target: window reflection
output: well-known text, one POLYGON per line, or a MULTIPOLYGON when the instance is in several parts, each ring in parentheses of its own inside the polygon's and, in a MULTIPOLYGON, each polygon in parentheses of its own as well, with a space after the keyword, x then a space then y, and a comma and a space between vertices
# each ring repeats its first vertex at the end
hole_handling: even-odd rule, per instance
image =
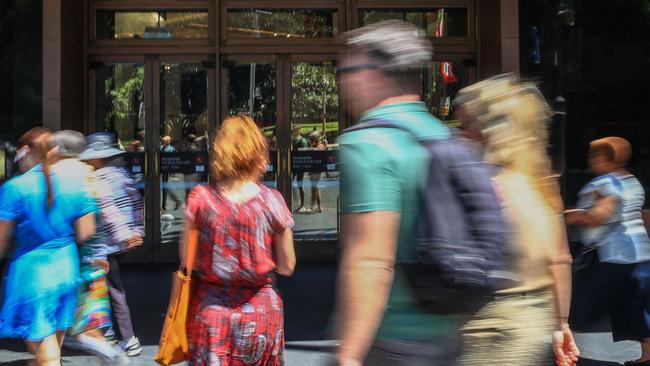
POLYGON ((161 39, 184 38, 208 38, 208 12, 200 10, 166 11, 128 11, 98 10, 97 15, 97 38, 102 39, 161 39))
POLYGON ((207 101, 208 85, 207 71, 198 63, 165 63, 160 66, 160 185, 161 244, 165 245, 178 243, 185 221, 183 209, 192 188, 200 184, 207 184, 208 176, 208 115, 207 101))
POLYGON ((446 61, 444 62, 432 62, 425 68, 421 69, 420 90, 422 97, 431 113, 442 121, 446 121, 454 125, 453 116, 453 101, 458 91, 462 88, 469 85, 469 69, 459 61, 446 61))
POLYGON ((426 31, 427 36, 435 38, 446 37, 464 37, 468 35, 468 14, 466 8, 439 8, 435 9, 382 9, 364 10, 360 12, 359 21, 359 26, 363 26, 385 20, 400 20, 411 23, 426 31))
POLYGON ((244 39, 275 38, 279 39, 335 37, 338 33, 338 14, 337 10, 322 9, 230 9, 227 16, 227 37, 233 39, 244 39))
POLYGON ((291 115, 292 129, 291 138, 292 200, 296 223, 294 234, 297 240, 336 240, 338 231, 338 218, 339 176, 336 163, 339 129, 339 95, 332 62, 313 63, 297 62, 292 64, 291 85, 291 115))
POLYGON ((277 145, 276 122, 277 118, 276 103, 276 83, 275 64, 263 63, 244 62, 230 65, 228 69, 228 115, 246 114, 252 117, 268 141, 270 161, 263 179, 264 184, 271 187, 277 187, 277 145))

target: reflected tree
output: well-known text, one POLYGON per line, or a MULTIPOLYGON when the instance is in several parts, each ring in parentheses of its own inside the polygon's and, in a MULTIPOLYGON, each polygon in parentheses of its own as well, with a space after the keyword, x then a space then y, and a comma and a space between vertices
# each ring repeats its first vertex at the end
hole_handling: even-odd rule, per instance
POLYGON ((294 63, 292 69, 292 77, 291 81, 292 91, 292 122, 297 123, 310 123, 338 121, 339 98, 337 84, 332 64, 324 64, 294 63))

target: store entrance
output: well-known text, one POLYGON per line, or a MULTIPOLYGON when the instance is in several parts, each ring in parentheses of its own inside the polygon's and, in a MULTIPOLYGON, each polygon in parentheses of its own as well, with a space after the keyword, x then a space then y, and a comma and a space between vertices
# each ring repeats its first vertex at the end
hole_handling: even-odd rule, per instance
POLYGON ((337 166, 338 136, 346 124, 334 70, 335 56, 289 55, 227 55, 222 63, 221 117, 242 113, 251 115, 268 140, 271 160, 263 183, 279 190, 283 194, 295 217, 294 237, 299 249, 302 243, 317 244, 335 244, 338 239, 339 229, 339 175, 337 166))
POLYGON ((142 58, 106 58, 94 60, 91 64, 90 89, 95 101, 89 105, 95 108, 90 114, 94 121, 91 126, 97 131, 108 131, 115 134, 121 147, 126 151, 125 160, 144 201, 145 213, 145 245, 126 256, 125 261, 150 262, 172 262, 177 260, 179 239, 184 226, 184 208, 188 193, 193 186, 207 182, 207 160, 208 132, 215 121, 209 117, 216 115, 214 108, 214 62, 208 57, 168 57, 149 56, 142 58))

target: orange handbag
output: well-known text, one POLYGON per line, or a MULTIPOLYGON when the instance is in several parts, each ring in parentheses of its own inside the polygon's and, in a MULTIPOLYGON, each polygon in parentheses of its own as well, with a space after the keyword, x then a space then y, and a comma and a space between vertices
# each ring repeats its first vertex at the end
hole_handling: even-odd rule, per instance
POLYGON ((197 248, 198 236, 198 231, 194 228, 188 230, 187 236, 186 259, 186 271, 184 272, 181 268, 173 274, 171 295, 159 344, 159 350, 155 357, 155 361, 161 365, 166 366, 182 362, 188 359, 188 344, 186 328, 191 288, 191 276, 197 248))

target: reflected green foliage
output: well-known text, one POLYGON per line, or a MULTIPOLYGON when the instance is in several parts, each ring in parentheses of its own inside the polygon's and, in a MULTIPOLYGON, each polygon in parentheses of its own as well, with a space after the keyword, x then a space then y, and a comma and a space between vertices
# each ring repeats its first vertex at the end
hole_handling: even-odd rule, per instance
POLYGON ((104 86, 107 94, 107 98, 111 101, 112 108, 106 114, 106 120, 116 119, 121 120, 126 118, 129 114, 133 113, 132 103, 131 102, 135 93, 142 93, 142 89, 144 84, 144 68, 140 66, 138 67, 114 67, 112 77, 108 78, 104 81, 104 86))
POLYGON ((293 123, 308 123, 334 121, 338 121, 339 101, 338 89, 332 64, 322 64, 294 63, 292 66, 292 76, 291 80, 292 94, 292 103, 291 114, 293 123))
POLYGON ((335 10, 323 9, 238 9, 228 11, 227 19, 228 33, 228 38, 306 38, 333 37, 338 34, 338 14, 335 10))
POLYGON ((120 64, 109 66, 105 80, 104 78, 105 108, 104 121, 106 130, 113 132, 119 137, 122 143, 126 143, 132 139, 135 133, 135 128, 138 124, 139 120, 140 105, 144 100, 143 88, 144 84, 144 67, 141 65, 120 64))

